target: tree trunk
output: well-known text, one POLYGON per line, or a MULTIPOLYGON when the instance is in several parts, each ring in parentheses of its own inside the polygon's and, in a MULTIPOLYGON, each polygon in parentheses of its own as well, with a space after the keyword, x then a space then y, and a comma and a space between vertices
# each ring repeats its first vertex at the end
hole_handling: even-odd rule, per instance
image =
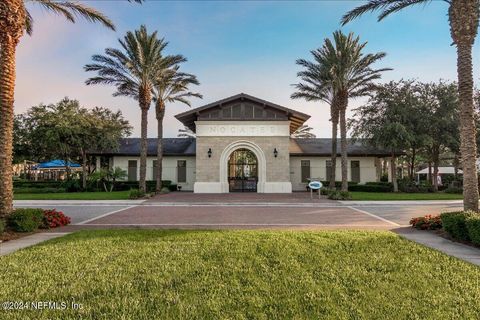
POLYGON ((347 139, 346 116, 346 111, 348 104, 348 96, 346 95, 339 99, 339 120, 340 124, 341 146, 341 174, 342 178, 341 191, 348 191, 348 171, 347 148, 347 139))
POLYGON ((461 142, 460 151, 462 156, 463 180, 464 209, 469 210, 478 211, 478 203, 479 199, 477 170, 476 165, 477 146, 476 145, 476 132, 474 116, 473 91, 473 83, 472 48, 477 34, 479 19, 479 1, 452 0, 449 9, 449 18, 451 35, 454 43, 457 48, 457 69, 460 110, 460 138, 461 142))
POLYGON ((416 153, 416 149, 414 148, 412 148, 412 153, 409 173, 411 182, 412 181, 415 181, 415 165, 416 153))
POLYGON ((398 192, 398 186, 396 168, 396 158, 394 153, 392 153, 390 165, 392 181, 394 192, 398 192))
POLYGON ((141 139, 140 162, 140 171, 139 190, 144 193, 147 191, 146 186, 146 178, 147 156, 147 136, 148 114, 148 108, 141 108, 141 139))
POLYGON ((430 160, 428 163, 428 172, 427 176, 428 180, 428 183, 431 184, 433 183, 432 176, 432 164, 430 160))
POLYGON ((438 192, 438 174, 439 168, 438 170, 439 164, 439 152, 436 148, 434 151, 433 160, 433 190, 434 192, 438 192))
POLYGON ((84 150, 82 150, 82 189, 85 191, 87 187, 87 158, 86 151, 84 150))
POLYGON ((163 170, 162 166, 163 156, 163 120, 165 112, 165 106, 162 101, 158 100, 156 106, 156 110, 157 126, 158 124, 157 131, 157 156, 156 179, 156 193, 160 193, 162 188, 162 174, 163 170))
POLYGON ((24 0, 3 0, 0 4, 0 175, 0 217, 6 216, 12 212, 13 208, 13 169, 12 165, 13 155, 13 133, 14 111, 14 96, 16 72, 15 63, 15 59, 16 47, 23 32, 23 28, 25 20, 24 0))
POLYGON ((333 101, 332 103, 331 109, 332 129, 332 138, 331 161, 331 173, 330 177, 326 177, 329 179, 329 188, 334 189, 336 188, 336 183, 335 185, 336 177, 336 169, 337 147, 338 124, 339 113, 333 101))

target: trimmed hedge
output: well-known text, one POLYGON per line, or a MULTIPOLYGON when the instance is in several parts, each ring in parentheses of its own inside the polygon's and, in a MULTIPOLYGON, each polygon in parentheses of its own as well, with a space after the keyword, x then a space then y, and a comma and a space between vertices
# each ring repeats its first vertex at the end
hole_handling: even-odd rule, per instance
POLYGON ((451 237, 458 240, 469 241, 470 239, 466 225, 466 219, 473 216, 479 216, 476 213, 467 211, 468 212, 459 211, 461 212, 450 212, 442 213, 440 217, 441 217, 443 228, 451 237))
POLYGON ((465 221, 465 222, 469 237, 473 244, 480 245, 480 215, 469 216, 465 221))
MULTIPOLYGON (((341 188, 342 182, 340 181, 335 181, 335 186, 337 189, 341 188)), ((321 181, 321 183, 322 183, 324 187, 329 187, 329 183, 331 182, 327 181, 321 181)), ((357 182, 349 181, 348 182, 348 186, 351 186, 359 184, 357 182)))
POLYGON ((376 184, 367 184, 363 185, 353 185, 348 187, 349 191, 371 192, 393 192, 393 186, 376 184))
POLYGON ((15 194, 19 194, 32 193, 36 194, 47 193, 63 193, 67 191, 63 188, 54 188, 50 187, 40 188, 34 187, 36 188, 15 188, 14 191, 15 194))
POLYGON ((13 184, 14 188, 58 188, 62 187, 63 181, 14 181, 13 184))
POLYGON ((446 193, 453 194, 462 194, 463 192, 463 188, 459 187, 456 187, 452 186, 447 188, 443 191, 446 193))
POLYGON ((19 208, 14 210, 14 212, 8 216, 8 226, 13 230, 17 232, 31 232, 37 229, 42 225, 44 213, 43 209, 31 208, 19 208))
MULTIPOLYGON (((120 181, 116 183, 115 190, 118 191, 125 191, 133 189, 137 189, 139 185, 139 181, 120 181)), ((146 184, 147 192, 151 192, 155 191, 156 187, 156 181, 150 180, 145 182, 147 183, 146 184)), ((175 191, 177 190, 175 184, 174 186, 170 180, 162 180, 162 187, 168 187, 171 191, 175 191), (175 186, 175 190, 171 190, 170 187, 175 186)))

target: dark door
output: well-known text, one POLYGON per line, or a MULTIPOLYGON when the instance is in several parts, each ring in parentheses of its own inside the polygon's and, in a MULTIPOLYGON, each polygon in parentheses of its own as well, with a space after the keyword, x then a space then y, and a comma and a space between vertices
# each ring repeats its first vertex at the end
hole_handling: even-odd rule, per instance
POLYGON ((129 160, 128 163, 128 180, 131 181, 137 181, 137 161, 135 160, 129 160))
POLYGON ((228 179, 230 192, 257 192, 258 172, 257 159, 253 152, 247 149, 239 149, 231 153, 228 164, 229 175, 228 179))

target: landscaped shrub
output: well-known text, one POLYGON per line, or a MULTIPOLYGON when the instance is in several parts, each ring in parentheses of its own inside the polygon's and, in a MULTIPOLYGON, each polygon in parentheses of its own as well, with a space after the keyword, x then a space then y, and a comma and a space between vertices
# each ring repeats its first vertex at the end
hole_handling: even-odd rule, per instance
POLYGON ((167 187, 162 187, 161 192, 162 193, 169 193, 170 191, 171 190, 167 187))
POLYGON ((480 215, 476 214, 478 215, 473 215, 467 218, 465 222, 469 237, 473 244, 480 245, 480 215))
POLYGON ((143 192, 137 189, 131 189, 129 195, 129 199, 137 199, 145 197, 146 194, 143 192))
POLYGON ((45 210, 43 213, 43 222, 42 227, 45 228, 49 229, 50 228, 54 228, 68 225, 71 221, 70 217, 66 216, 63 212, 54 209, 50 210, 45 210))
POLYGON ((409 221, 411 226, 417 229, 426 230, 434 230, 441 229, 442 227, 442 221, 439 215, 434 216, 430 215, 424 215, 426 216, 413 218, 409 221))
POLYGON ((43 210, 34 208, 19 208, 14 210, 14 212, 8 216, 8 220, 7 223, 10 228, 15 231, 20 232, 31 232, 39 228, 43 221, 43 210))
MULTIPOLYGON (((340 189, 342 184, 342 182, 340 181, 335 181, 335 187, 338 189, 340 189)), ((330 183, 329 181, 321 181, 324 187, 328 188, 330 183)), ((348 182, 348 186, 351 186, 359 184, 357 182, 349 181, 348 182)))
POLYGON ((378 184, 379 185, 371 184, 367 184, 363 185, 353 185, 348 187, 349 191, 369 192, 393 192, 393 186, 388 185, 384 185, 378 184))
POLYGON ((466 241, 470 240, 466 226, 465 220, 469 217, 479 215, 475 213, 470 211, 463 212, 465 211, 461 211, 459 212, 447 212, 441 214, 441 219, 443 228, 452 238, 466 241))
POLYGON ((4 233, 5 229, 5 221, 4 219, 0 219, 0 235, 2 235, 4 233))
POLYGON ((426 193, 433 192, 433 187, 430 183, 426 182, 422 182, 418 184, 414 181, 413 181, 405 179, 404 180, 400 180, 398 181, 398 185, 399 191, 407 193, 426 193))
POLYGON ((443 191, 446 193, 455 194, 462 194, 463 192, 463 188, 459 187, 452 186, 447 188, 443 191))
MULTIPOLYGON (((127 191, 129 190, 138 188, 138 181, 118 181, 115 187, 115 191, 127 191)), ((150 180, 146 182, 147 192, 151 192, 155 191, 156 187, 156 181, 150 180)), ((169 180, 162 180, 162 187, 168 187, 173 186, 171 181, 169 180)), ((175 185, 175 189, 170 191, 176 191, 176 187, 175 185)))
POLYGON ((14 190, 14 194, 21 194, 32 193, 36 194, 51 193, 62 193, 67 191, 63 188, 58 188, 46 187, 44 188, 15 188, 14 190))
POLYGON ((328 194, 328 199, 335 200, 351 200, 351 195, 346 191, 333 191, 328 194))
POLYGON ((13 181, 14 189, 17 188, 60 188, 63 183, 62 181, 13 181))
POLYGON ((171 191, 177 191, 178 189, 177 184, 170 184, 169 186, 168 184, 168 189, 171 191))
POLYGON ((336 191, 336 189, 331 189, 327 187, 322 187, 320 190, 321 195, 329 195, 331 193, 336 191))
POLYGON ((77 179, 69 179, 71 180, 66 180, 62 185, 62 186, 66 191, 67 192, 77 192, 81 191, 82 187, 81 189, 80 181, 77 179))

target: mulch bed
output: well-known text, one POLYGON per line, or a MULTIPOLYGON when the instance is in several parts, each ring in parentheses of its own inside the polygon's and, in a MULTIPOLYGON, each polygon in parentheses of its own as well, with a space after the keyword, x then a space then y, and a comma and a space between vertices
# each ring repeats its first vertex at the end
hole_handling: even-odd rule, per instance
POLYGON ((0 239, 2 242, 6 242, 12 240, 14 240, 20 238, 36 233, 37 232, 16 232, 11 230, 7 230, 2 234, 0 235, 0 239))

